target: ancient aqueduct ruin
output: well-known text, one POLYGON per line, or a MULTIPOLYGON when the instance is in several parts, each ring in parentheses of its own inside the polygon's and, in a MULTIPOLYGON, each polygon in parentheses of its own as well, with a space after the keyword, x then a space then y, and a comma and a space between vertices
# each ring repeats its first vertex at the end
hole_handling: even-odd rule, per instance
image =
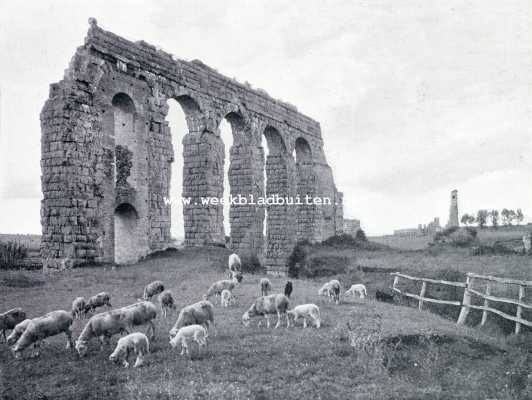
POLYGON ((233 145, 230 149, 229 181, 231 194, 258 197, 277 193, 282 196, 307 195, 332 198, 332 205, 230 205, 231 248, 242 255, 257 255, 270 272, 285 272, 287 258, 297 240, 320 241, 342 231, 342 194, 336 190, 331 169, 326 160, 319 123, 298 112, 294 106, 269 97, 265 92, 228 78, 198 61, 183 61, 143 41, 133 42, 101 29, 92 18, 84 45, 78 48, 62 80, 51 85, 49 97, 41 113, 42 141, 42 191, 41 220, 43 232, 41 252, 45 269, 61 269, 88 262, 133 262, 154 251, 166 248, 170 242, 170 205, 166 203, 172 179, 171 164, 174 160, 171 132, 167 122, 168 100, 174 99, 181 105, 186 117, 188 133, 174 136, 174 140, 182 140, 183 160, 183 197, 193 199, 183 208, 185 245, 190 247, 224 243, 223 208, 221 204, 201 205, 201 197, 223 197, 224 145, 220 137, 219 124, 225 118, 231 125, 233 145), (267 140, 268 152, 261 145, 263 134, 267 140), (266 214, 266 235, 262 230, 266 214))

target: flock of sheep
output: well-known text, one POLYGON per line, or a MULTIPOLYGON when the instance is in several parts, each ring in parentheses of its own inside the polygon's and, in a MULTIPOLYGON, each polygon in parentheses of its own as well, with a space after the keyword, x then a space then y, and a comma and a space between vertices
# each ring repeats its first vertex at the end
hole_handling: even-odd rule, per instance
MULTIPOLYGON (((86 300, 81 297, 74 299, 71 311, 57 310, 32 319, 26 319, 26 313, 19 307, 0 315, 0 329, 6 342, 10 346, 15 358, 21 358, 24 350, 33 345, 33 356, 38 355, 41 341, 49 337, 64 333, 67 339, 67 349, 75 349, 81 358, 87 354, 89 341, 97 338, 101 343, 100 351, 114 334, 127 334, 118 340, 116 347, 109 357, 110 361, 129 367, 128 357, 133 353, 136 357, 134 367, 142 366, 145 355, 149 353, 150 342, 155 336, 155 327, 153 321, 157 315, 157 307, 151 300, 156 295, 163 317, 168 317, 168 311, 177 309, 171 290, 165 290, 164 282, 154 281, 145 287, 143 297, 133 304, 113 310, 109 294, 104 291, 86 300), (100 307, 107 307, 109 310, 91 316, 74 344, 71 329, 73 321, 93 312, 100 307), (134 332, 135 327, 148 325, 146 333, 134 332), (12 330, 11 334, 6 338, 6 330, 12 330)), ((180 311, 176 322, 169 332, 171 348, 181 347, 181 355, 190 353, 188 346, 191 341, 196 342, 200 348, 205 346, 211 329, 216 336, 216 329, 214 323, 214 307, 209 298, 219 298, 221 306, 227 307, 235 303, 235 297, 232 292, 242 280, 241 263, 237 254, 232 254, 229 258, 229 279, 220 280, 211 285, 201 301, 184 307, 180 311)), ((265 318, 267 327, 270 327, 270 316, 277 315, 276 328, 280 327, 283 315, 286 319, 286 326, 290 328, 290 318, 296 323, 299 318, 303 318, 303 327, 307 328, 307 320, 312 322, 318 329, 321 324, 320 310, 316 304, 301 304, 289 310, 289 298, 293 289, 292 283, 287 281, 283 294, 269 294, 272 288, 269 278, 261 278, 260 283, 260 295, 242 316, 242 322, 247 328, 252 317, 261 316, 265 318)), ((320 288, 318 294, 339 304, 341 287, 339 280, 331 280, 320 288)), ((363 284, 354 284, 343 296, 367 297, 367 291, 363 284)))

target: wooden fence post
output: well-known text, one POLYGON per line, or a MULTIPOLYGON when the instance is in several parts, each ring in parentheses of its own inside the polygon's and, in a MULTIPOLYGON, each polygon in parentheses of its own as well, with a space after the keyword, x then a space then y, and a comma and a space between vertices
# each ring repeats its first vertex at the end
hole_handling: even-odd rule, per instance
POLYGON ((472 279, 468 274, 465 283, 466 285, 464 289, 464 294, 462 302, 462 306, 460 314, 458 318, 457 323, 459 325, 461 325, 465 324, 466 319, 469 312, 469 306, 471 302, 471 295, 468 290, 472 283, 472 279))
POLYGON ((397 286, 399 281, 399 277, 396 275, 395 274, 392 286, 392 289, 396 289, 397 286))
MULTIPOLYGON (((520 285, 519 286, 518 302, 522 302, 524 298, 524 286, 520 285)), ((522 306, 518 305, 517 308, 516 318, 521 319, 522 315, 522 306)), ((518 322, 516 322, 515 329, 515 334, 519 334, 521 329, 521 324, 518 322)))
POLYGON ((422 285, 418 306, 419 310, 422 310, 423 303, 423 299, 425 295, 427 283, 424 281, 423 280, 422 285))
MULTIPOLYGON (((483 310, 481 322, 480 326, 481 325, 482 327, 486 323, 488 312, 487 310, 483 310)), ((488 297, 491 293, 491 286, 489 281, 488 280, 486 287, 485 293, 488 297)), ((489 307, 489 302, 487 298, 485 298, 484 301, 484 307, 489 307)))

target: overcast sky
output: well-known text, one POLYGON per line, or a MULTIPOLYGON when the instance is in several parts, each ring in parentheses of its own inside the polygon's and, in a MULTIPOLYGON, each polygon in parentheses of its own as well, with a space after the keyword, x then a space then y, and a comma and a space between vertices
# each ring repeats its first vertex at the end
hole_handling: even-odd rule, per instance
MULTIPOLYGON (((333 168, 338 189, 344 192, 345 216, 359 218, 368 234, 380 234, 425 223, 437 216, 447 222, 450 191, 458 188, 460 212, 471 212, 483 208, 522 208, 526 215, 532 215, 532 117, 532 1, 430 1, 426 0, 272 1, 61 1, 17 2, 0 0, 0 108, 0 232, 40 233, 40 134, 39 113, 48 95, 48 84, 60 80, 76 48, 82 44, 88 27, 87 18, 94 16, 100 26, 130 39, 148 41, 183 59, 199 59, 229 76, 266 90, 271 96, 288 101, 321 123, 326 155, 333 168)), ((177 110, 172 126, 179 143, 184 129, 177 110)))

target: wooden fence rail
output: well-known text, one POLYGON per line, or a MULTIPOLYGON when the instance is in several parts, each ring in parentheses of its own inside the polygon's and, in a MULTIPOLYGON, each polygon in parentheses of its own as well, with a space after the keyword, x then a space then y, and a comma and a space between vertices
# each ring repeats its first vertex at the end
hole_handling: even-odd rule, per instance
POLYGON ((496 314, 515 323, 515 333, 520 334, 522 324, 532 328, 532 321, 525 320, 522 315, 523 309, 532 310, 532 304, 524 303, 525 292, 525 288, 532 288, 532 281, 526 281, 482 275, 471 273, 467 273, 466 282, 456 282, 416 277, 396 272, 390 274, 394 277, 391 291, 400 295, 418 300, 418 308, 421 310, 425 302, 431 303, 452 305, 461 307, 461 311, 457 321, 459 325, 465 324, 466 319, 470 309, 482 310, 481 326, 485 325, 489 312, 496 314), (464 293, 462 301, 442 300, 426 297, 427 283, 458 287, 464 288, 464 293), (492 282, 508 285, 514 285, 518 286, 518 298, 514 299, 503 297, 495 296, 491 294, 492 282), (421 289, 419 295, 402 290, 398 287, 400 279, 404 279, 416 282, 422 282, 421 289), (517 306, 516 316, 511 315, 490 306, 490 302, 512 304, 517 306), (485 293, 479 291, 472 288, 474 280, 480 280, 487 281, 485 293), (483 305, 475 305, 471 304, 471 299, 473 295, 484 299, 483 305))

